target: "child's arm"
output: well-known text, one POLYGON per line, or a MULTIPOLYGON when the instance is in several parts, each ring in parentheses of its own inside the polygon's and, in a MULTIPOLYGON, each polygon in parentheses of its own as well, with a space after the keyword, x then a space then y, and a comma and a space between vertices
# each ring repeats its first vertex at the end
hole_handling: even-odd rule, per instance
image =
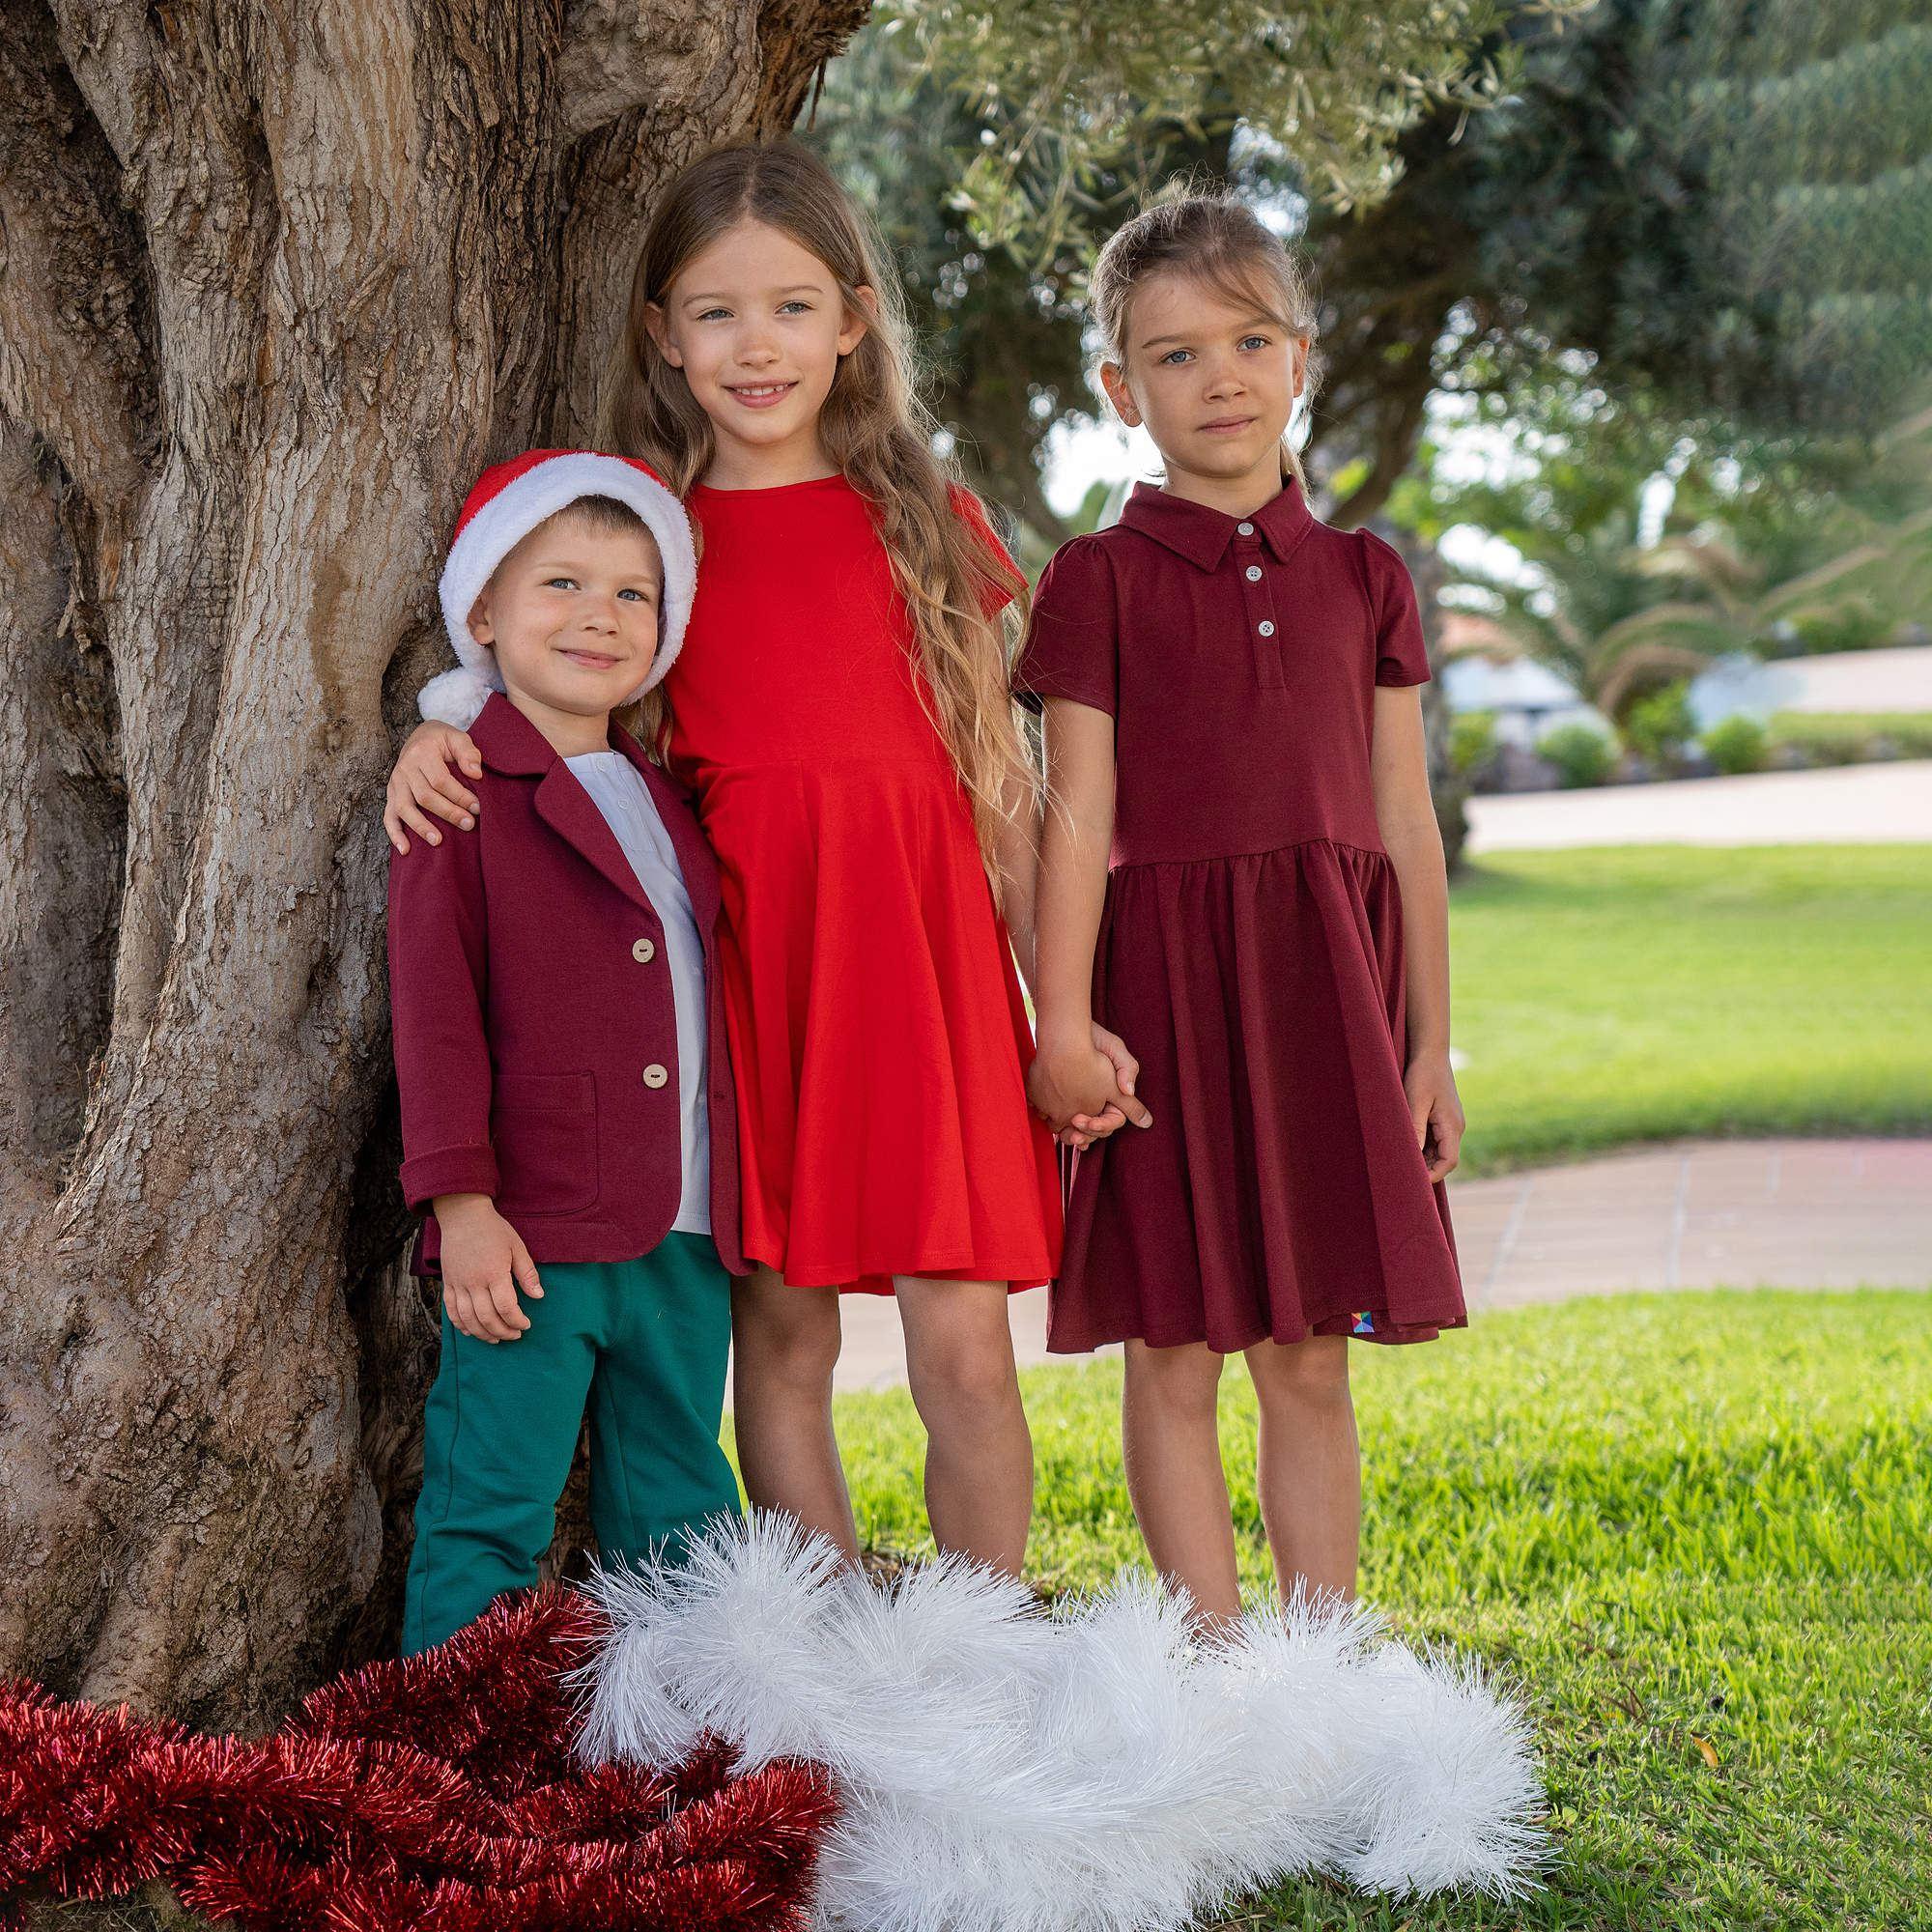
POLYGON ((474 841, 457 841, 440 851, 427 847, 390 860, 387 936, 393 1043, 403 1125, 402 1187, 411 1209, 436 1211, 442 1238, 440 1261, 445 1305, 457 1328, 490 1342, 512 1340, 529 1325, 517 1301, 516 1286, 534 1297, 543 1292, 525 1242, 494 1208, 499 1174, 491 1134, 493 1072, 484 1014, 487 963, 479 858, 474 841))
POLYGON ((1374 796, 1380 837, 1396 872, 1401 902, 1406 954, 1406 1059, 1405 1082, 1413 1122, 1432 1180, 1440 1180, 1457 1167, 1465 1123, 1450 1063, 1450 996, 1447 888, 1443 850, 1429 785, 1425 733, 1416 685, 1378 685, 1375 693, 1372 763, 1374 796))
POLYGON ((480 801, 459 781, 450 767, 459 766, 471 780, 481 777, 482 765, 475 745, 467 732, 443 723, 427 722, 415 727, 402 749, 388 781, 384 824, 396 853, 406 855, 411 847, 405 830, 417 834, 434 847, 442 838, 423 812, 427 810, 465 831, 472 830, 480 801))
MULTIPOLYGON (((1037 1003, 1036 924, 1039 858, 1039 812, 1032 796, 1007 800, 998 845, 1002 875, 1001 910, 1024 984, 1037 1003)), ((1092 1027, 1093 1043, 1111 1063, 1119 1093, 1098 1115, 1075 1114, 1056 1134, 1064 1145, 1083 1150, 1127 1122, 1119 1096, 1133 1094, 1139 1065, 1120 1037, 1095 1023, 1092 1027)))
POLYGON ((1097 1121, 1111 1104, 1136 1125, 1149 1126, 1152 1117, 1134 1094, 1131 1056, 1123 1068, 1098 1042, 1092 1012, 1091 986, 1112 839, 1115 778, 1113 718, 1106 712, 1073 700, 1048 696, 1043 705, 1049 796, 1042 824, 1035 924, 1035 995, 1038 1028, 1037 1051, 1029 1077, 1029 1097, 1058 1131, 1080 1120, 1097 1121))
POLYGON ((996 851, 1001 873, 1000 909, 1022 979, 1030 991, 1034 988, 1036 969, 1036 916, 1039 860, 1037 810, 1032 796, 1016 796, 1023 788, 1016 778, 1004 800, 996 851))

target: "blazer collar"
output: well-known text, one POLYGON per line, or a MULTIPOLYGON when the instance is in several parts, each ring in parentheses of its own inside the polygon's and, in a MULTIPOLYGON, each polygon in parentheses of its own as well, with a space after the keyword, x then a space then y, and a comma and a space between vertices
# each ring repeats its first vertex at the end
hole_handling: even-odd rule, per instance
POLYGON ((558 755, 542 733, 500 693, 492 695, 468 730, 486 766, 509 776, 543 776, 558 761, 558 755))
POLYGON ((1120 523, 1147 534, 1205 571, 1214 569, 1223 561, 1240 521, 1252 522, 1278 561, 1285 561, 1315 521, 1297 485, 1291 477, 1277 496, 1247 519, 1237 519, 1210 507, 1184 499, 1146 482, 1137 483, 1122 510, 1120 523))

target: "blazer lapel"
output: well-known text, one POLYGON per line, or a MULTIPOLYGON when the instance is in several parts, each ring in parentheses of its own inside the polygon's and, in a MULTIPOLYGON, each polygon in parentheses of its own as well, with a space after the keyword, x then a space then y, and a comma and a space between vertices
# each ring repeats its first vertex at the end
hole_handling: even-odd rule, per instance
POLYGON ((538 785, 535 804, 542 819, 633 902, 655 915, 655 910, 610 826, 582 785, 559 756, 538 785))

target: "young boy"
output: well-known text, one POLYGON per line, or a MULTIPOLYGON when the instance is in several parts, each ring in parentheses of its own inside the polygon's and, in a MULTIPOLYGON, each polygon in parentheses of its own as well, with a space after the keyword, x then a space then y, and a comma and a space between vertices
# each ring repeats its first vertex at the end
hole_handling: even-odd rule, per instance
POLYGON ((470 730, 482 758, 475 830, 391 858, 388 943, 407 1199, 426 1218, 413 1265, 443 1282, 440 1368, 426 1403, 424 1474, 406 1597, 404 1654, 434 1645, 480 1613, 499 1592, 533 1583, 586 1412, 590 1423, 592 1521, 607 1565, 676 1549, 711 1517, 738 1512, 738 1487, 719 1442, 729 1330, 728 1271, 742 1273, 733 1098, 714 967, 717 871, 687 804, 611 714, 658 683, 680 648, 695 584, 695 551, 682 506, 644 465, 589 451, 536 451, 491 469, 467 500, 440 586, 444 621, 463 668, 447 680, 490 693, 470 730))

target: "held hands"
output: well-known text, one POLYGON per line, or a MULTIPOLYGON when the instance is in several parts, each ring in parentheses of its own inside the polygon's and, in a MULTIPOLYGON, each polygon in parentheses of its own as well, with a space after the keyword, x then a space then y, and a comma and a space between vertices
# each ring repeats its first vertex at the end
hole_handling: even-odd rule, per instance
POLYGON ((1433 1182, 1439 1181, 1458 1167, 1465 1122, 1446 1048, 1420 1052, 1410 1059, 1404 1078, 1413 1126, 1433 1182))
POLYGON ((410 846, 405 828, 438 846, 442 837, 424 813, 429 812, 466 831, 472 829, 480 802, 460 781, 451 767, 457 766, 471 779, 481 778, 482 762, 470 736, 451 725, 431 722, 418 725, 405 743, 387 783, 384 824, 396 852, 407 855, 410 846))
POLYGON ((456 1329, 489 1344, 516 1340, 531 1323, 518 1303, 517 1287, 533 1299, 543 1297, 537 1269, 524 1241, 485 1194, 439 1196, 433 1205, 441 1233, 440 1260, 444 1305, 456 1329))
POLYGON ((1049 1124, 1062 1144, 1082 1150, 1130 1122, 1140 1127, 1151 1126, 1152 1116, 1135 1094, 1140 1065, 1118 1036, 1092 1022, 1085 1036, 1063 1041, 1043 1033, 1027 1082, 1029 1101, 1049 1124))

